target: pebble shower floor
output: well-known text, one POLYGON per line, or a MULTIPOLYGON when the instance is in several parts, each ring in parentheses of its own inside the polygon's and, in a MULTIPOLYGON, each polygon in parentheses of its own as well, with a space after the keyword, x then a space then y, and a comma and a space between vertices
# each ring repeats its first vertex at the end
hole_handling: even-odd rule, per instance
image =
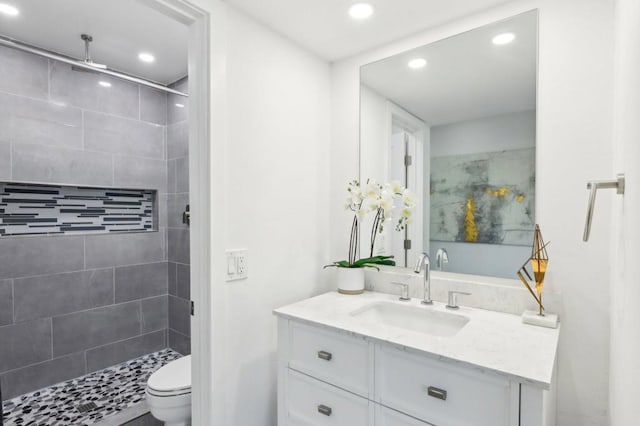
POLYGON ((115 366, 14 398, 3 402, 4 416, 4 426, 42 426, 47 425, 64 426, 71 425, 76 426, 91 425, 136 404, 144 399, 146 383, 150 374, 167 363, 182 356, 169 348, 161 351, 146 355, 115 366), (98 407, 81 413, 77 407, 94 402, 98 407))

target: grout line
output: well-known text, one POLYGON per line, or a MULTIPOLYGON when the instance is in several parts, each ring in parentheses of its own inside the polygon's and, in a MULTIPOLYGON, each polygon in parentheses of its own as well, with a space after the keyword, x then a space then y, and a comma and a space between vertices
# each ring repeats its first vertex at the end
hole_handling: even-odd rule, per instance
POLYGON ((112 300, 113 300, 112 304, 115 305, 115 301, 116 285, 115 287, 116 279, 116 267, 113 267, 111 268, 112 272, 112 289, 113 287, 112 296, 112 300))
POLYGON ((51 338, 51 356, 50 360, 53 360, 54 358, 54 342, 53 323, 53 317, 51 317, 49 318, 50 322, 51 338))
POLYGON ((141 121, 141 107, 142 109, 141 100, 141 86, 138 84, 136 84, 137 88, 138 100, 138 121, 141 121))
POLYGON ((41 277, 74 273, 89 271, 97 271, 110 269, 115 268, 113 269, 121 268, 148 265, 162 263, 166 263, 166 260, 157 260, 148 262, 135 264, 117 265, 98 267, 59 272, 41 274, 6 278, 7 279, 19 280, 21 279, 41 277))
POLYGON ((10 176, 9 180, 12 181, 13 181, 13 162, 14 164, 13 153, 14 143, 15 142, 11 141, 9 143, 9 153, 10 161, 9 166, 10 172, 10 176))
POLYGON ((51 79, 52 65, 52 61, 49 59, 47 59, 47 99, 50 103, 51 101, 51 79))
MULTIPOLYGON (((52 323, 54 318, 59 318, 100 309, 108 309, 127 304, 139 303, 141 307, 141 302, 152 299, 157 298, 168 296, 172 296, 167 293, 163 293, 157 295, 144 297, 144 298, 135 299, 119 302, 109 305, 98 306, 71 312, 63 313, 51 316, 51 317, 34 318, 12 324, 8 324, 0 327, 0 329, 11 327, 20 324, 46 319, 51 319, 51 329, 52 327, 52 323)), ((173 296, 179 299, 186 300, 178 297, 179 296, 173 296)), ((53 338, 52 340, 52 347, 53 345, 53 338)), ((53 334, 53 328, 52 330, 52 336, 53 334)))
POLYGON ((12 300, 12 321, 10 325, 12 325, 16 323, 15 320, 16 316, 15 315, 15 283, 14 279, 11 279, 12 300))
POLYGON ((172 328, 168 328, 168 330, 180 335, 183 337, 189 338, 190 340, 191 336, 189 335, 187 335, 176 330, 172 328))
POLYGON ((143 323, 144 319, 142 311, 142 300, 138 300, 138 309, 139 327, 139 331, 138 336, 142 335, 143 331, 143 323))
POLYGON ((85 148, 86 129, 85 120, 85 111, 81 109, 81 143, 82 149, 84 152, 85 148))

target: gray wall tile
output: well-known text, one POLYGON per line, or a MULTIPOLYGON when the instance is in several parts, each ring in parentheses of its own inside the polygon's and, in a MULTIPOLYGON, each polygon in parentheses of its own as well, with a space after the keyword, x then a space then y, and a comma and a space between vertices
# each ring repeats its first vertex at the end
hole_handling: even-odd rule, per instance
POLYGON ((13 280, 0 280, 0 326, 8 325, 13 323, 13 280))
POLYGON ((168 296, 166 295, 145 299, 141 301, 142 334, 158 330, 166 329, 168 326, 168 296))
POLYGON ((13 180, 20 181, 84 185, 111 186, 113 182, 112 163, 111 156, 96 152, 91 152, 72 149, 55 148, 28 144, 23 145, 13 144, 13 180))
POLYGON ((0 141, 0 179, 6 181, 11 179, 11 144, 8 142, 4 142, 0 141))
POLYGON ((175 192, 182 193, 189 192, 189 163, 187 157, 183 157, 176 159, 175 168, 175 175, 176 183, 175 192))
POLYGON ((189 193, 180 193, 178 194, 167 194, 167 226, 175 228, 188 228, 188 226, 182 222, 182 217, 183 213, 189 203, 189 193))
POLYGON ((157 198, 158 220, 158 227, 167 227, 167 194, 157 194, 157 198))
POLYGON ((124 340, 114 343, 86 350, 87 372, 95 371, 153 352, 160 350, 166 347, 166 334, 164 330, 151 333, 124 340))
MULTIPOLYGON (((187 120, 189 112, 188 103, 189 99, 179 95, 169 94, 167 102, 167 123, 171 124, 174 123, 187 120), (183 107, 175 106, 180 103, 183 107)), ((184 93, 188 93, 188 79, 185 78, 170 86, 173 88, 184 93)))
POLYGON ((31 97, 46 99, 48 95, 48 60, 44 58, 6 47, 0 47, 0 75, 3 77, 0 80, 0 91, 31 97))
POLYGON ((128 156, 136 156, 160 159, 164 159, 164 130, 163 126, 95 112, 87 111, 84 114, 84 147, 88 150, 108 152, 128 156))
POLYGON ((117 303, 167 294, 167 267, 165 262, 139 265, 124 267, 119 267, 115 269, 115 302, 117 303))
POLYGON ((161 193, 166 193, 167 178, 166 161, 160 160, 119 156, 114 156, 114 182, 116 186, 150 189, 158 190, 161 193))
POLYGON ((188 121, 184 121, 178 123, 167 125, 167 158, 171 159, 189 156, 188 155, 188 121))
POLYGON ((68 106, 62 105, 0 93, 0 140, 18 143, 37 143, 43 145, 82 148, 82 110, 68 106))
POLYGON ((140 315, 139 302, 131 302, 79 312, 53 318, 53 353, 55 357, 114 342, 135 336, 140 333, 140 315))
POLYGON ((177 264, 177 296, 181 298, 189 300, 190 298, 190 266, 182 264, 177 264))
POLYGON ((12 278, 64 272, 82 270, 84 265, 83 242, 83 237, 56 236, 52 237, 6 238, 0 240, 0 278, 12 278))
POLYGON ((51 319, 47 318, 0 327, 0 372, 11 370, 47 360, 52 358, 51 353, 51 319))
POLYGON ((173 296, 168 296, 169 300, 169 328, 188 336, 190 335, 190 301, 173 296))
POLYGON ((168 293, 172 295, 177 296, 177 264, 174 262, 167 262, 168 284, 168 293))
POLYGON ((70 65, 52 61, 50 75, 50 98, 54 101, 67 103, 78 107, 137 119, 139 115, 139 100, 138 85, 101 74, 73 71, 70 65), (110 82, 111 87, 103 87, 99 85, 100 81, 110 82))
POLYGON ((176 167, 177 159, 167 160, 167 193, 176 193, 177 174, 176 167))
POLYGON ((0 376, 0 380, 2 384, 3 398, 7 399, 46 387, 52 384, 68 380, 85 374, 85 363, 84 352, 74 354, 32 365, 19 369, 8 372, 0 376))
POLYGON ((105 269, 23 278, 14 280, 15 308, 15 316, 17 322, 31 319, 49 317, 78 311, 113 304, 114 299, 113 280, 113 268, 105 269))
POLYGON ((86 267, 90 269, 114 266, 124 266, 128 265, 150 263, 163 261, 164 232, 150 232, 148 233, 116 234, 117 235, 90 235, 86 236, 86 267))
POLYGON ((169 261, 188 264, 190 257, 189 234, 189 229, 167 228, 168 236, 168 257, 169 261))
POLYGON ((190 338, 177 332, 174 330, 169 329, 168 334, 169 343, 168 344, 170 348, 174 350, 183 355, 189 355, 191 352, 190 338))
POLYGON ((165 125, 167 121, 167 94, 165 93, 148 87, 140 86, 140 119, 148 122, 165 125))

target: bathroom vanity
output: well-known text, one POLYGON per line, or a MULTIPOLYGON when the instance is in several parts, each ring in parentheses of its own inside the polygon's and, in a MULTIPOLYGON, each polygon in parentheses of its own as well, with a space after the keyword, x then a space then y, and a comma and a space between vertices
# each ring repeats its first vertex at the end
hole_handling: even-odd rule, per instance
POLYGON ((519 316, 463 307, 452 311, 436 301, 432 306, 420 305, 419 300, 399 301, 397 296, 372 292, 351 296, 331 292, 275 310, 278 320, 278 426, 320 425, 361 426, 548 426, 555 425, 555 363, 559 331, 522 324, 519 316))

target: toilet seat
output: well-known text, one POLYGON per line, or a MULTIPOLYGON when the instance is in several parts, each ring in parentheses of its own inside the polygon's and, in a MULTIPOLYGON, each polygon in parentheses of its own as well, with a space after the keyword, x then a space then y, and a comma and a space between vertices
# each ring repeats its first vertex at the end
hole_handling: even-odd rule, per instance
POLYGON ((171 391, 165 392, 157 391, 148 387, 146 391, 147 391, 147 394, 158 397, 172 397, 184 395, 190 395, 191 393, 191 388, 181 390, 171 391))
POLYGON ((191 356, 189 355, 169 363, 159 369, 150 376, 147 382, 147 390, 149 394, 161 397, 166 397, 182 395, 191 393, 191 356))

